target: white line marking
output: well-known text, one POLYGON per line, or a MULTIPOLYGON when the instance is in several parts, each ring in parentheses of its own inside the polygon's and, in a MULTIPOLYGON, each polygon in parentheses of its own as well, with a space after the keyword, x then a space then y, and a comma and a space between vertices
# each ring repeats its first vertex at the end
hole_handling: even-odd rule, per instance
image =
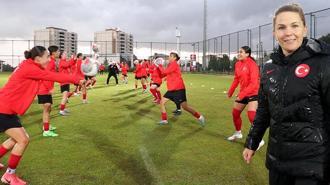
POLYGON ((139 149, 140 152, 143 159, 145 165, 147 169, 150 173, 156 180, 156 185, 164 185, 164 184, 161 179, 160 175, 153 162, 148 153, 147 149, 143 146, 142 145, 139 149))

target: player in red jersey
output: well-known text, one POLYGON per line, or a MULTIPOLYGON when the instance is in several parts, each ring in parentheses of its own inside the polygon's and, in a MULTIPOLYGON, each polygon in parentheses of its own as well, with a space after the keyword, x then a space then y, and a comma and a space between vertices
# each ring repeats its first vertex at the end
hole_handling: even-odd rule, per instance
POLYGON ((26 60, 21 63, 15 70, 10 77, 8 81, 0 90, 0 130, 10 137, 0 146, 0 157, 2 157, 9 151, 11 151, 8 161, 8 167, 1 179, 2 182, 13 185, 24 185, 28 183, 21 179, 16 175, 16 169, 29 142, 29 138, 17 115, 24 115, 26 111, 32 103, 39 90, 40 84, 44 81, 56 81, 62 83, 68 82, 71 83, 84 83, 84 80, 81 80, 76 76, 55 73, 45 69, 49 62, 47 50, 41 46, 36 46, 25 53, 26 60))
MULTIPOLYGON (((242 136, 241 130, 242 124, 241 113, 247 105, 248 109, 247 113, 250 123, 252 124, 255 117, 256 111, 258 105, 257 98, 258 100, 259 80, 259 69, 256 63, 251 56, 251 50, 248 46, 244 46, 239 49, 238 60, 235 64, 235 76, 231 86, 228 92, 228 97, 231 98, 234 92, 238 85, 240 85, 240 90, 238 94, 234 103, 234 107, 232 111, 233 120, 236 131, 233 135, 227 138, 229 141, 233 141, 237 139, 242 139, 243 135, 242 136)), ((260 143, 260 147, 265 144, 263 140, 260 143)))
MULTIPOLYGON (((42 117, 43 123, 43 136, 46 137, 55 137, 59 135, 55 133, 56 127, 50 125, 50 117, 51 107, 53 103, 52 94, 54 91, 54 82, 52 81, 42 81, 38 90, 38 104, 42 104, 43 108, 43 113, 42 117)), ((45 70, 53 72, 56 72, 56 59, 58 59, 59 55, 59 50, 58 46, 53 45, 48 48, 50 54, 50 58, 45 70)))
POLYGON ((141 82, 143 90, 143 93, 146 93, 147 91, 147 84, 146 86, 148 77, 147 71, 147 67, 146 60, 141 60, 140 64, 140 68, 141 82))
POLYGON ((151 74, 151 82, 150 91, 154 97, 154 103, 160 104, 161 98, 160 85, 161 87, 162 81, 162 74, 160 69, 163 65, 164 64, 164 60, 161 58, 156 58, 153 63, 153 65, 149 67, 151 74))
POLYGON ((122 82, 125 84, 129 83, 128 82, 128 74, 127 76, 129 67, 126 62, 123 62, 120 66, 122 74, 122 82))
MULTIPOLYGON (((66 109, 66 103, 68 102, 68 98, 71 97, 72 93, 70 91, 70 84, 68 83, 61 83, 60 86, 60 90, 62 94, 62 99, 60 105, 60 110, 59 114, 64 116, 69 114, 67 113, 69 113, 68 109, 66 109)), ((59 68, 59 72, 62 74, 72 74, 71 67, 75 64, 73 56, 71 58, 68 62, 67 57, 67 56, 65 52, 61 52, 60 55, 59 68)))
POLYGON ((105 65, 103 64, 101 64, 99 68, 99 74, 102 75, 104 74, 105 69, 105 65))
MULTIPOLYGON (((79 76, 79 77, 84 79, 85 77, 85 76, 82 71, 81 68, 81 66, 83 62, 83 57, 82 53, 78 53, 77 55, 76 70, 76 75, 79 76)), ((86 84, 81 84, 80 83, 79 88, 81 88, 82 94, 83 95, 82 98, 84 104, 87 103, 87 91, 86 84)))
POLYGON ((136 60, 134 61, 135 69, 133 73, 135 73, 135 89, 137 89, 138 85, 138 81, 141 80, 141 66, 139 60, 136 60))
POLYGON ((165 106, 166 102, 170 100, 176 103, 176 104, 180 104, 182 108, 190 113, 196 118, 198 119, 202 127, 203 126, 205 125, 205 120, 204 116, 199 113, 187 104, 186 93, 185 87, 181 74, 180 68, 178 64, 178 61, 180 58, 177 53, 173 52, 171 52, 169 58, 169 64, 167 68, 166 69, 162 68, 164 67, 158 66, 163 76, 167 78, 167 91, 162 98, 160 103, 161 107, 161 121, 158 123, 162 125, 168 123, 166 110, 165 106))

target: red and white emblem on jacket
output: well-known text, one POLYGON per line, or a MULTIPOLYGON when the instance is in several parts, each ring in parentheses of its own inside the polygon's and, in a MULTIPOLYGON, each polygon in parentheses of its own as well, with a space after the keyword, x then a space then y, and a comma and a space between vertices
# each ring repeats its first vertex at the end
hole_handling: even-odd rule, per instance
POLYGON ((295 72, 296 76, 300 78, 304 78, 305 77, 309 74, 310 70, 310 67, 306 64, 300 64, 300 65, 296 67, 295 72))

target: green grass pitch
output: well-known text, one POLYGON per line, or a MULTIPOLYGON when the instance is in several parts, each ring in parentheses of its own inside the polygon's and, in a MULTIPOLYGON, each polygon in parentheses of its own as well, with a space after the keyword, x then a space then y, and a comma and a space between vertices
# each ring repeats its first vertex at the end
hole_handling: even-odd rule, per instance
MULTIPOLYGON (((228 142, 225 138, 231 135, 234 131, 231 114, 234 99, 228 99, 224 93, 229 87, 233 77, 229 76, 190 74, 183 75, 187 91, 188 103, 206 117, 206 127, 201 128, 196 119, 187 112, 176 118, 170 113, 176 108, 172 102, 168 102, 167 107, 170 125, 160 126, 156 124, 160 119, 160 111, 159 106, 154 104, 150 93, 142 94, 140 89, 134 90, 133 74, 129 74, 129 84, 114 86, 114 79, 111 79, 109 87, 105 85, 106 75, 96 77, 98 80, 95 88, 88 91, 88 104, 82 104, 81 97, 72 97, 69 101, 68 108, 71 112, 69 116, 59 116, 59 103, 61 99, 57 83, 52 113, 51 124, 56 125, 59 138, 46 138, 42 136, 42 108, 35 101, 25 115, 20 118, 30 137, 30 143, 17 170, 17 174, 32 185, 172 185, 263 185, 268 184, 268 175, 264 164, 265 158, 266 146, 256 153, 253 162, 249 165, 245 164, 242 157, 243 145, 250 125, 245 110, 242 114, 244 139, 234 142, 228 142)), ((1 73, 0 78, 0 87, 4 84, 9 77, 9 73, 1 73)), ((0 161, 7 165, 8 154, 0 161)), ((166 81, 162 87, 162 95, 165 91, 166 81)), ((2 133, 0 137, 2 142, 6 136, 2 133)))

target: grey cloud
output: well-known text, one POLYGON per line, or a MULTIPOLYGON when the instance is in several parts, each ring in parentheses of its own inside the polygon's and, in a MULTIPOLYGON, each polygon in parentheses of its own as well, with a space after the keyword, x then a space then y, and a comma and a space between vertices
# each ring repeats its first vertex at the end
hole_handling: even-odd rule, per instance
MULTIPOLYGON (((34 30, 43 28, 47 26, 52 26, 61 27, 78 33, 79 40, 93 40, 93 32, 103 30, 110 27, 118 27, 125 31, 133 34, 136 41, 162 41, 175 42, 175 26, 180 28, 182 35, 182 40, 187 42, 200 40, 202 39, 203 13, 203 0, 107 0, 58 0, 53 2, 41 0, 28 0, 24 1, 16 0, 0 0, 0 11, 1 21, 0 38, 17 37, 28 39, 32 39, 34 30)), ((223 34, 271 22, 271 16, 276 8, 288 2, 285 0, 234 0, 230 1, 224 0, 208 0, 208 37, 214 37, 223 34)), ((306 12, 330 7, 330 1, 326 0, 295 0, 303 7, 306 12)))

